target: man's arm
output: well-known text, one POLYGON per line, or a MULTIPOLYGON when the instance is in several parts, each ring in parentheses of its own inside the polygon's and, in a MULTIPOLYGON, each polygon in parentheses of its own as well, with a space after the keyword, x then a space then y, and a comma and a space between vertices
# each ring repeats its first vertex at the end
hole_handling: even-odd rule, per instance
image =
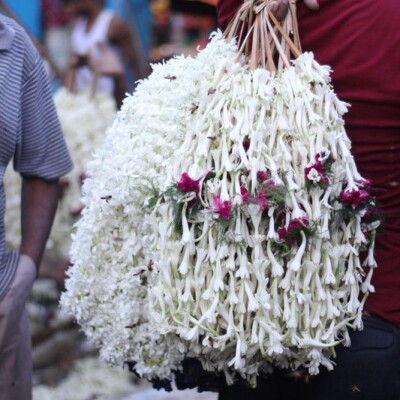
POLYGON ((99 44, 98 47, 100 51, 100 57, 92 58, 94 57, 89 57, 89 66, 94 72, 100 76, 102 75, 106 75, 113 78, 115 84, 114 93, 114 97, 117 103, 117 106, 120 107, 124 98, 125 98, 126 88, 124 65, 118 56, 108 47, 104 44, 99 44))
POLYGON ((109 41, 118 47, 122 52, 124 58, 135 73, 137 79, 145 78, 148 74, 149 68, 140 48, 138 37, 134 37, 133 40, 129 31, 124 22, 119 17, 114 17, 110 24, 108 35, 109 41))
POLYGON ((59 180, 48 181, 37 178, 27 178, 23 178, 21 198, 21 242, 20 253, 30 256, 38 269, 52 225, 59 197, 59 180))

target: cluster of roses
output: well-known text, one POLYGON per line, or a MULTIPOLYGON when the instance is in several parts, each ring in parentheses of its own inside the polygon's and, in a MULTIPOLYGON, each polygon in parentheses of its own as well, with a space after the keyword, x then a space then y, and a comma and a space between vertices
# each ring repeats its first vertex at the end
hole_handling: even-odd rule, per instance
POLYGON ((310 221, 308 217, 300 217, 302 218, 297 218, 290 220, 288 226, 286 227, 283 226, 278 229, 277 232, 279 240, 284 242, 289 245, 298 244, 298 246, 301 241, 301 232, 303 231, 307 236, 311 231, 311 225, 310 221))
MULTIPOLYGON (((269 171, 258 171, 257 174, 258 188, 254 197, 249 192, 245 184, 242 184, 240 188, 241 203, 244 204, 254 203, 258 205, 263 212, 268 207, 269 203, 275 205, 284 203, 285 187, 282 185, 277 183, 272 179, 269 171)), ((195 197, 190 199, 188 203, 188 207, 191 208, 196 204, 200 193, 202 178, 196 180, 191 178, 187 172, 184 172, 176 185, 179 190, 183 193, 194 193, 195 197)), ((223 200, 220 195, 214 195, 210 207, 211 212, 224 220, 228 220, 232 217, 233 206, 232 202, 228 200, 223 200)))
MULTIPOLYGON (((363 213, 362 222, 369 222, 380 218, 374 199, 369 192, 370 184, 369 180, 360 180, 356 182, 358 189, 347 190, 341 193, 338 200, 342 203, 345 214, 350 216, 359 212, 363 213)), ((305 168, 304 172, 307 189, 317 186, 325 191, 331 183, 330 175, 332 175, 332 164, 336 161, 328 151, 315 154, 315 162, 305 168)), ((279 239, 284 240, 290 244, 298 235, 299 231, 303 230, 307 230, 309 226, 309 222, 307 218, 300 218, 290 222, 288 228, 279 228, 278 233, 279 239)))
MULTIPOLYGON (((250 195, 249 191, 243 183, 241 186, 241 204, 256 203, 263 212, 271 204, 275 206, 284 204, 285 188, 283 185, 275 183, 269 171, 260 170, 257 173, 258 188, 254 197, 250 195)), ((320 188, 326 188, 330 183, 329 176, 334 159, 328 152, 326 153, 317 153, 315 157, 316 162, 305 168, 306 183, 313 184, 317 183, 320 188)), ((369 184, 368 180, 362 182, 358 182, 360 189, 341 192, 340 199, 346 210, 357 212, 364 209, 366 210, 364 217, 368 219, 373 211, 369 206, 372 198, 370 194, 366 189, 369 184)), ((301 231, 308 235, 312 232, 312 224, 308 217, 302 217, 290 220, 287 226, 282 226, 277 229, 278 240, 290 245, 298 244, 301 239, 301 231)), ((192 179, 187 172, 183 172, 176 186, 183 193, 193 193, 194 197, 188 202, 190 209, 197 203, 200 192, 203 179, 192 179)), ((214 195, 210 207, 211 212, 224 220, 228 220, 232 217, 233 206, 232 202, 228 200, 223 200, 220 195, 214 195)))
POLYGON ((371 199, 371 195, 370 194, 367 190, 363 189, 359 189, 357 190, 345 191, 341 193, 340 198, 340 199, 345 206, 354 210, 358 210, 359 208, 363 208, 368 204, 371 199))
POLYGON ((332 165, 335 160, 328 151, 316 154, 314 163, 306 167, 304 171, 305 175, 306 184, 308 188, 309 188, 315 185, 323 189, 327 188, 331 182, 329 176, 331 173, 331 169, 332 165))

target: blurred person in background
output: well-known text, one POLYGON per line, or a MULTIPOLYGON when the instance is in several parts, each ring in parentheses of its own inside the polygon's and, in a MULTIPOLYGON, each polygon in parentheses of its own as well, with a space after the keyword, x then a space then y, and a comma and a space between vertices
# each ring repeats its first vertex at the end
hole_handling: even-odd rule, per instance
POLYGON ((60 74, 67 70, 70 51, 69 41, 70 33, 70 28, 69 24, 70 20, 70 16, 64 9, 62 0, 42 0, 42 19, 44 44, 49 54, 49 55, 56 65, 60 74))
POLYGON ((71 35, 71 59, 70 63, 71 69, 68 75, 67 80, 74 74, 74 90, 80 91, 94 84, 96 91, 102 91, 114 97, 120 106, 127 90, 123 62, 127 62, 134 72, 137 79, 145 78, 148 66, 140 52, 135 52, 130 33, 125 23, 110 10, 105 9, 103 0, 63 0, 65 7, 74 17, 71 35), (98 82, 93 82, 94 78, 98 82))
POLYGON ((119 17, 124 20, 128 27, 134 37, 136 31, 139 41, 137 45, 145 58, 148 58, 149 52, 150 52, 152 28, 152 14, 150 8, 150 0, 106 0, 106 6, 111 9, 114 10, 119 17))

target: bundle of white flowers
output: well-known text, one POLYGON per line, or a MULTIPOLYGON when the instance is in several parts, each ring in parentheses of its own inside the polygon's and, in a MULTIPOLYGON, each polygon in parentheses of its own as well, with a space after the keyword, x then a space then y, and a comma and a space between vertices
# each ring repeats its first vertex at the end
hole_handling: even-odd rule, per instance
POLYGON ((138 373, 148 378, 171 378, 185 356, 199 358, 207 370, 225 372, 230 383, 237 373, 254 384, 257 375, 274 367, 305 367, 314 375, 321 365, 331 369, 335 345, 341 340, 349 344, 348 326, 361 327, 361 312, 367 293, 373 289, 369 282, 375 264, 373 253, 374 235, 379 222, 367 182, 357 173, 342 117, 348 106, 338 100, 330 85, 329 68, 318 65, 310 53, 303 54, 290 64, 288 53, 297 51, 286 32, 293 30, 297 46, 295 23, 292 12, 281 27, 268 11, 268 0, 246 1, 234 21, 231 36, 239 32, 238 46, 216 33, 207 47, 194 58, 178 58, 156 66, 148 79, 139 84, 135 94, 127 98, 89 169, 89 177, 84 184, 84 211, 73 240, 71 254, 72 264, 62 301, 63 309, 75 316, 85 332, 101 349, 101 356, 110 363, 131 362, 138 373), (363 262, 360 254, 365 248, 367 256, 363 262))
MULTIPOLYGON (((86 176, 86 165, 91 158, 93 150, 101 144, 106 130, 113 122, 116 112, 116 106, 113 98, 103 93, 91 96, 89 90, 74 94, 65 88, 61 88, 55 94, 54 99, 63 132, 74 163, 74 169, 67 175, 62 178, 62 193, 47 248, 53 257, 68 258, 72 228, 78 217, 82 208, 80 200, 82 183, 86 176)), ((7 234, 7 242, 10 248, 18 248, 20 241, 20 199, 21 177, 9 167, 5 175, 5 186, 7 202, 6 215, 5 219, 7 234)))
POLYGON ((360 176, 353 159, 342 116, 347 110, 347 105, 338 100, 330 84, 330 69, 317 64, 311 53, 300 54, 291 64, 287 57, 288 50, 296 51, 295 46, 267 9, 267 1, 248 1, 243 6, 236 24, 248 15, 256 20, 243 20, 250 34, 238 41, 242 48, 251 47, 248 57, 245 51, 234 64, 229 53, 209 86, 208 96, 197 96, 193 118, 186 128, 184 142, 176 152, 176 164, 162 175, 168 187, 162 192, 158 207, 160 218, 158 228, 160 253, 155 263, 158 278, 151 292, 151 311, 161 332, 175 333, 191 355, 201 360, 207 371, 225 371, 229 382, 238 374, 253 383, 260 372, 268 372, 272 366, 283 368, 307 368, 310 374, 318 374, 320 365, 332 370, 334 347, 341 341, 349 345, 348 326, 361 328, 361 313, 367 293, 373 290, 370 281, 375 262, 373 255, 375 231, 379 224, 374 201, 368 191, 369 183, 360 176), (273 63, 272 46, 279 52, 278 69, 273 63), (365 250, 367 254, 363 261, 360 254, 365 250))
POLYGON ((172 371, 179 369, 184 355, 180 343, 174 335, 161 336, 149 319, 150 311, 149 307, 148 288, 152 286, 153 264, 158 258, 156 239, 157 225, 153 210, 158 188, 165 188, 165 171, 169 170, 178 162, 176 151, 183 143, 187 128, 194 119, 195 105, 201 97, 206 98, 215 75, 229 57, 233 63, 236 55, 235 46, 225 43, 220 33, 208 47, 195 58, 178 57, 164 64, 154 65, 151 76, 139 84, 134 94, 126 98, 111 128, 107 132, 105 142, 95 153, 94 160, 89 164, 88 175, 83 187, 83 197, 84 209, 73 238, 71 253, 72 265, 61 302, 64 311, 74 316, 88 337, 100 347, 102 358, 110 364, 121 364, 127 361, 134 365, 135 371, 146 378, 172 378, 172 371))

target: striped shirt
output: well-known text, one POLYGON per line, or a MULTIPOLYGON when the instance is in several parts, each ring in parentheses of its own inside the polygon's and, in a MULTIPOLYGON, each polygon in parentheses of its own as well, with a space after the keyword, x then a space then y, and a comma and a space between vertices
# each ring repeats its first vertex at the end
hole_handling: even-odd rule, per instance
POLYGON ((3 184, 3 179, 6 167, 13 157, 14 169, 23 176, 41 178, 45 180, 54 180, 72 170, 72 163, 66 147, 53 102, 48 79, 39 55, 24 30, 12 20, 0 15, 0 299, 4 296, 14 276, 17 264, 18 255, 13 252, 7 254, 5 244, 5 229, 4 225, 5 199, 3 184))

